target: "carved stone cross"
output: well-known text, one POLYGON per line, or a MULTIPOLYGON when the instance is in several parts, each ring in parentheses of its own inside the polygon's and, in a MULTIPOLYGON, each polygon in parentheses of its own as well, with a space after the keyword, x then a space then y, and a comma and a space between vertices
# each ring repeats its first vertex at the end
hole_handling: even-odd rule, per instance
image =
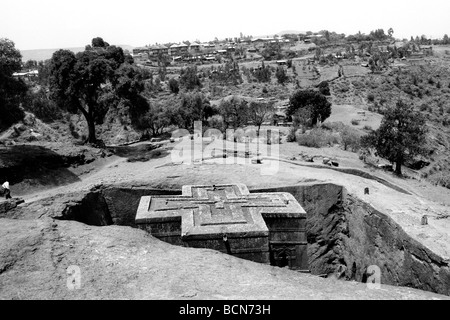
MULTIPOLYGON (((306 250, 306 239, 304 227, 306 215, 305 211, 291 194, 282 192, 278 193, 257 193, 251 194, 245 185, 241 184, 232 185, 201 185, 183 186, 181 196, 145 196, 141 198, 136 217, 136 224, 160 239, 174 244, 195 247, 205 247, 225 251, 223 240, 225 235, 233 254, 256 261, 269 263, 271 252, 278 252, 275 247, 288 246, 296 253, 299 245, 306 250), (287 224, 298 228, 286 228, 287 224)), ((304 260, 302 265, 296 267, 306 270, 304 260)))

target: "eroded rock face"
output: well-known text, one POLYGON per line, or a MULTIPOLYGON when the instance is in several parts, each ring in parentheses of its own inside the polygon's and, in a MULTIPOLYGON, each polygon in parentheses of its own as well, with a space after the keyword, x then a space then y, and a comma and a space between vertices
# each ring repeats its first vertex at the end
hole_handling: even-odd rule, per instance
POLYGON ((381 270, 382 283, 412 287, 444 294, 450 295, 450 272, 449 263, 406 234, 404 230, 389 217, 354 197, 348 196, 344 204, 345 225, 348 232, 341 236, 343 244, 342 253, 348 266, 355 264, 356 268, 355 280, 359 281, 364 280, 364 273, 369 265, 377 265, 381 270))
POLYGON ((367 280, 367 268, 372 265, 379 266, 381 273, 381 283, 415 288, 450 295, 450 272, 449 263, 406 234, 401 227, 390 218, 354 196, 347 194, 341 186, 330 184, 311 184, 304 185, 258 190, 258 192, 271 191, 288 192, 292 193, 307 212, 307 226, 308 254, 310 271, 314 274, 332 276, 343 279, 363 282, 367 280))

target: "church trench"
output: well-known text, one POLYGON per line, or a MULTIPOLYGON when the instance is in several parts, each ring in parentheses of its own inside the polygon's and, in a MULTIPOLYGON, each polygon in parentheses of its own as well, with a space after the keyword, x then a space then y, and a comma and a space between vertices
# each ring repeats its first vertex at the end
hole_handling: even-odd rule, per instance
MULTIPOLYGON (((351 195, 341 186, 329 183, 313 183, 293 186, 259 189, 251 189, 250 193, 265 192, 290 192, 303 207, 307 214, 306 226, 307 234, 309 269, 312 274, 327 277, 333 276, 344 280, 367 281, 367 268, 372 265, 377 265, 381 271, 381 283, 409 287, 450 295, 450 269, 447 261, 443 259, 406 234, 401 227, 390 218, 359 199, 351 195)), ((141 196, 156 195, 181 195, 181 190, 167 190, 152 188, 109 185, 101 186, 86 194, 82 200, 66 208, 61 219, 74 220, 92 225, 103 226, 114 224, 125 226, 136 227, 134 221, 141 196)))

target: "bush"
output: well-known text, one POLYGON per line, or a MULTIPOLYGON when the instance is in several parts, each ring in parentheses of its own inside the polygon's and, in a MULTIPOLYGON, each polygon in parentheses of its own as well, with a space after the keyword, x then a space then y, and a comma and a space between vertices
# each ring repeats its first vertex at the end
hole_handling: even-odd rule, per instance
POLYGON ((360 135, 356 130, 349 127, 346 127, 341 133, 342 143, 345 151, 349 148, 353 151, 358 151, 361 145, 360 140, 360 135))
POLYGON ((296 127, 292 127, 288 129, 290 130, 289 131, 287 135, 286 140, 288 142, 295 142, 296 140, 296 135, 297 129, 296 127))
POLYGON ((372 127, 368 125, 364 125, 363 129, 367 131, 373 131, 373 128, 372 127))
POLYGON ((328 81, 323 81, 318 85, 319 91, 320 93, 326 96, 330 96, 330 90, 329 86, 328 81))
POLYGON ((177 94, 179 91, 179 85, 177 80, 173 78, 171 78, 168 83, 169 85, 170 91, 175 94, 177 94))
POLYGON ((326 130, 319 128, 315 128, 308 132, 303 134, 299 130, 295 133, 297 144, 308 147, 319 148, 336 144, 340 143, 339 135, 336 135, 326 130))
POLYGON ((40 119, 45 122, 51 122, 58 119, 62 116, 61 110, 52 100, 48 99, 46 93, 42 90, 35 92, 30 92, 27 97, 26 101, 24 104, 24 109, 31 112, 40 119))
POLYGON ((369 102, 373 102, 375 100, 375 96, 371 93, 367 95, 367 98, 369 102))
POLYGON ((352 119, 351 122, 352 125, 359 125, 360 121, 356 119, 352 119))

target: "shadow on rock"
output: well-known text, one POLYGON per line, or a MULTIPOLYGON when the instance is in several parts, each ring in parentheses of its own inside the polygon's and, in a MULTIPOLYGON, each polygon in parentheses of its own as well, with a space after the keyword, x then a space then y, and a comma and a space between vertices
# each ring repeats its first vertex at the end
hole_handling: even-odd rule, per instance
POLYGON ((12 190, 13 196, 15 189, 20 189, 19 194, 23 194, 28 187, 51 186, 58 186, 80 181, 78 177, 67 168, 73 165, 83 164, 83 155, 63 156, 45 147, 32 145, 17 145, 0 148, 0 177, 9 181, 12 185, 16 185, 12 190))

